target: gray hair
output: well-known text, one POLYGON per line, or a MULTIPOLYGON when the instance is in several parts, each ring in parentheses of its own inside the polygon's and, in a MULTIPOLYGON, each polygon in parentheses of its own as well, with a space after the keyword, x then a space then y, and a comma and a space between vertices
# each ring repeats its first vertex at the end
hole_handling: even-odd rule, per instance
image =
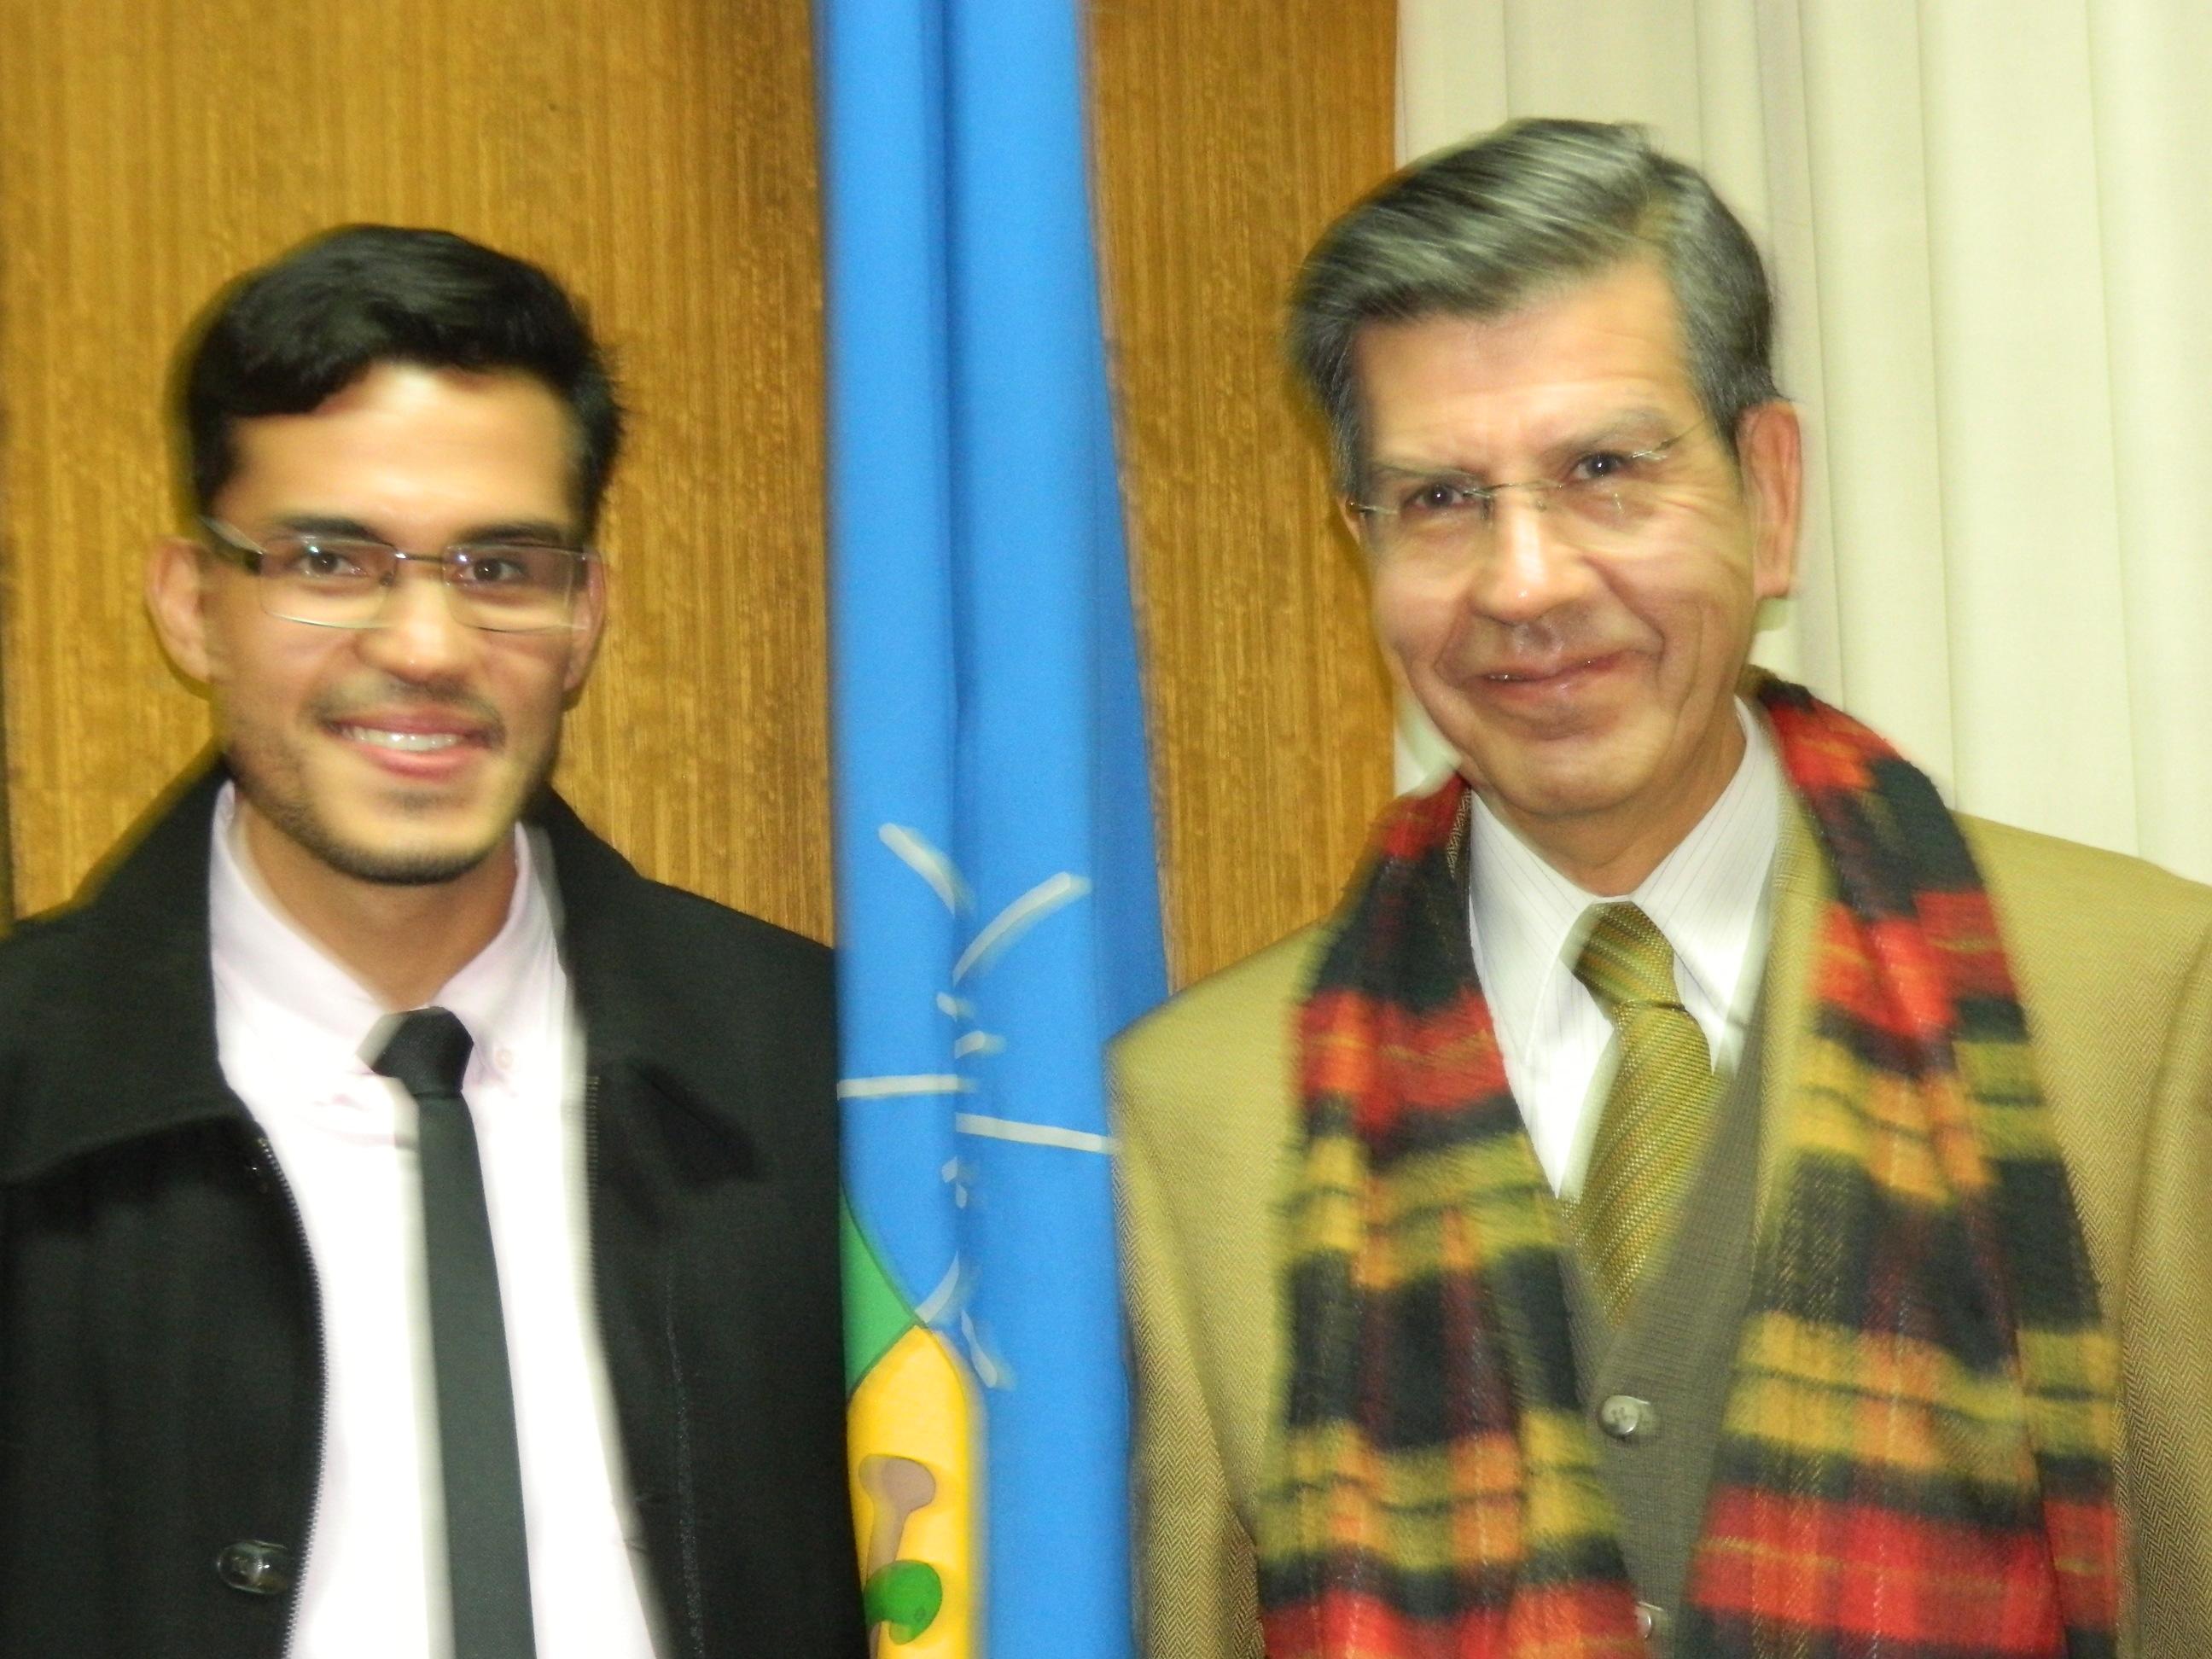
POLYGON ((1466 145, 1435 154, 1394 176, 1334 222, 1306 258, 1293 290, 1285 343, 1293 365, 1328 418, 1338 484, 1352 489, 1364 458, 1352 346, 1364 325, 1439 317, 1498 318, 1643 254, 1658 258, 1677 302, 1689 372, 1705 413, 1733 455, 1739 418, 1747 409, 1779 397, 1771 368, 1772 299, 1763 265, 1747 232, 1698 171, 1654 149, 1642 126, 1533 118, 1510 124, 1466 145))

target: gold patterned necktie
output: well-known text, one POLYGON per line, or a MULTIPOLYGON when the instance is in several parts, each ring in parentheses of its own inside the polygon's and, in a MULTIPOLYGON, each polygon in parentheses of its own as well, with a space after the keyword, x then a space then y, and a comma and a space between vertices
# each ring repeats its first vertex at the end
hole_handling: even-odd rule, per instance
POLYGON ((1644 1273, 1665 1243, 1707 1138, 1718 1091, 1705 1035, 1679 999, 1673 949, 1655 924, 1636 904, 1618 902, 1604 905, 1573 970, 1614 1025, 1617 1065, 1600 1117, 1574 1218, 1584 1256, 1610 1322, 1619 1324, 1632 1301, 1644 1273))

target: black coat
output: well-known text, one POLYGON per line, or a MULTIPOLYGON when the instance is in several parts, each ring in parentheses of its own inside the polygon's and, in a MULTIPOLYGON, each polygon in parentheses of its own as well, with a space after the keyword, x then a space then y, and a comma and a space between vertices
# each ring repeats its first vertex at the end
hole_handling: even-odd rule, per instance
MULTIPOLYGON (((0 1656, 207 1659, 282 1652, 319 1465, 322 1362, 317 1289, 295 1212, 258 1130, 218 1067, 207 915, 210 813, 220 774, 191 784, 86 904, 0 942, 0 1656)), ((820 945, 645 878, 553 799, 532 817, 550 843, 565 957, 586 1039, 587 1167, 594 1295, 625 1465, 647 1546, 647 1595, 668 1659, 858 1656, 863 1650, 844 1455, 831 963, 820 945)))

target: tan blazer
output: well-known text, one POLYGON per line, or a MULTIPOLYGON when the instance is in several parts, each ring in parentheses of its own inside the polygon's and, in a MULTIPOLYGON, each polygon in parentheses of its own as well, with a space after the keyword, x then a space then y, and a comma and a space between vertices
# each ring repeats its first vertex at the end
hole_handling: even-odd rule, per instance
MULTIPOLYGON (((2042 1079, 2123 1358, 2124 1413, 2119 1489, 2132 1544, 2132 1606, 2121 1651, 2139 1659, 2212 1659, 2212 890, 2132 860, 2023 831, 1965 819, 2021 987, 2042 1079)), ((1141 1622, 1148 1659, 1220 1659, 1259 1655, 1252 1527, 1283 1367, 1278 1226, 1297 1152, 1293 1017, 1328 929, 1310 928, 1192 988, 1126 1033, 1114 1054, 1127 1286, 1136 1351, 1138 1556, 1141 1622)), ((1768 962, 1764 1148, 1774 1149, 1807 1005, 1813 921, 1826 892, 1820 860, 1790 855, 1809 833, 1799 818, 1785 833, 1768 962)))

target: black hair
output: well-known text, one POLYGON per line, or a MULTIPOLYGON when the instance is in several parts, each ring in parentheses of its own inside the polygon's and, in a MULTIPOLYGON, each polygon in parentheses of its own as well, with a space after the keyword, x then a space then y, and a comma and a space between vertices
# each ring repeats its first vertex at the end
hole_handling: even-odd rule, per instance
POLYGON ((230 283, 213 298, 184 348, 176 378, 176 403, 187 479, 196 510, 206 513, 236 468, 234 422, 258 416, 308 412, 382 362, 472 371, 514 370, 539 380, 567 405, 575 428, 575 504, 586 534, 592 531, 620 447, 623 416, 605 356, 576 302, 541 268, 446 231, 363 224, 330 229, 230 283))

